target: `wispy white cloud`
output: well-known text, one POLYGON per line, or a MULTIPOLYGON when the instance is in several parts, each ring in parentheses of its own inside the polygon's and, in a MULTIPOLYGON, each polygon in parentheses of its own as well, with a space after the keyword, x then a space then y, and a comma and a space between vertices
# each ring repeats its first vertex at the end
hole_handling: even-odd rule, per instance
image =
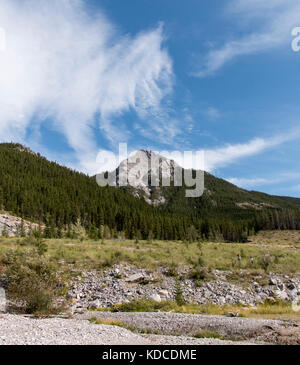
MULTIPOLYGON (((165 112, 161 102, 172 92, 173 82, 172 62, 163 44, 164 38, 162 25, 134 36, 120 34, 114 25, 100 12, 94 15, 88 14, 84 0, 0 0, 0 26, 5 30, 7 48, 0 56, 0 140, 5 141, 16 140, 26 142, 26 134, 34 118, 36 123, 52 123, 51 127, 64 134, 70 146, 74 149, 79 162, 77 168, 91 173, 98 149, 94 130, 100 128, 109 141, 126 140, 129 136, 127 129, 115 123, 115 119, 123 113, 131 110, 138 114, 148 132, 152 129, 157 137, 163 135, 169 130, 168 119, 163 124, 160 117, 165 112), (151 115, 151 126, 148 122, 151 115)), ((174 135, 178 132, 173 129, 174 135)))
POLYGON ((275 184, 278 181, 274 181, 274 179, 260 178, 227 178, 226 180, 231 183, 237 186, 244 188, 253 188, 265 185, 275 184))
POLYGON ((284 182, 288 182, 290 183, 295 180, 299 181, 300 177, 300 173, 298 172, 283 172, 281 171, 276 173, 276 175, 264 177, 244 178, 235 178, 237 177, 227 178, 226 180, 240 187, 245 188, 256 188, 260 186, 273 185, 280 184, 284 182))
POLYGON ((213 107, 208 107, 204 112, 204 113, 209 119, 214 120, 219 119, 221 117, 221 113, 220 112, 217 108, 213 107))
POLYGON ((218 168, 222 168, 243 158, 252 156, 261 153, 266 150, 270 148, 278 146, 286 142, 299 138, 299 131, 294 130, 293 132, 282 135, 278 137, 268 138, 270 139, 257 138, 253 139, 246 143, 229 144, 224 147, 206 150, 205 153, 205 170, 211 172, 218 168))
POLYGON ((197 77, 204 77, 215 72, 237 57, 245 55, 253 54, 279 47, 283 45, 289 45, 291 41, 291 31, 294 26, 299 26, 300 20, 300 4, 298 0, 269 0, 265 1, 257 0, 231 0, 226 12, 229 17, 231 22, 236 21, 236 25, 242 28, 240 31, 245 34, 237 38, 229 40, 219 48, 212 48, 206 56, 202 65, 195 74, 197 77))
MULTIPOLYGON (((218 147, 210 149, 187 149, 184 151, 181 149, 157 151, 156 149, 148 148, 148 150, 152 150, 161 155, 176 162, 180 166, 186 169, 204 170, 213 174, 216 169, 224 168, 242 159, 260 154, 268 150, 279 146, 285 143, 299 138, 300 134, 300 130, 293 130, 292 132, 276 137, 266 139, 260 138, 253 139, 245 143, 229 144, 222 147, 218 147)), ((278 183, 289 180, 300 179, 300 173, 290 172, 286 173, 281 172, 276 174, 276 176, 266 177, 242 178, 233 177, 225 179, 238 186, 247 188, 278 183)), ((94 174, 107 170, 107 163, 113 170, 117 165, 108 161, 105 165, 99 163, 99 158, 97 165, 91 165, 94 174)), ((113 156, 112 161, 118 161, 119 159, 116 152, 109 150, 102 150, 98 156, 113 156)), ((134 153, 138 151, 132 148, 129 152, 134 153)))

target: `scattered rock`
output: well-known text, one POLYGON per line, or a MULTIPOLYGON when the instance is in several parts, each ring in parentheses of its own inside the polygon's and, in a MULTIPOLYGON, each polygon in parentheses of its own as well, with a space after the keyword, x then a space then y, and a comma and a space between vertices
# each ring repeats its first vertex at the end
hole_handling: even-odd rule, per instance
POLYGON ((134 274, 129 277, 124 281, 129 282, 133 283, 143 281, 145 279, 143 274, 137 273, 138 274, 134 274))
POLYGON ((267 297, 266 300, 267 302, 272 303, 276 303, 276 299, 273 297, 267 297))
POLYGON ((161 302, 161 298, 160 295, 156 294, 154 294, 150 296, 150 300, 151 299, 157 302, 161 302))
POLYGON ((241 311, 237 311, 235 312, 229 312, 227 315, 227 317, 239 317, 239 312, 241 311))
POLYGON ((167 298, 169 296, 169 292, 165 290, 160 290, 159 292, 159 296, 160 295, 167 298))
POLYGON ((101 302, 98 300, 94 300, 96 301, 91 302, 88 307, 90 309, 97 309, 101 307, 101 302))
POLYGON ((289 296, 288 295, 285 291, 277 290, 275 292, 277 297, 282 300, 289 300, 289 296))
MULTIPOLYGON (((77 300, 73 305, 75 306, 75 312, 78 309, 82 310, 111 307, 115 304, 128 302, 144 298, 151 298, 157 301, 169 299, 174 301, 176 293, 176 279, 165 274, 167 271, 165 267, 157 268, 155 272, 151 273, 144 269, 128 264, 119 264, 102 272, 96 271, 84 271, 81 276, 75 277, 70 284, 70 288, 68 296, 77 300)), ((193 279, 184 279, 181 283, 182 294, 185 300, 191 303, 200 304, 213 303, 217 305, 234 305, 241 304, 246 306, 255 305, 262 303, 267 299, 271 302, 277 300, 273 297, 277 296, 281 299, 291 301, 295 300, 300 287, 300 277, 291 277, 278 274, 272 274, 272 285, 267 285, 259 284, 259 279, 263 279, 264 277, 255 276, 257 281, 253 281, 246 290, 242 288, 237 284, 227 280, 227 277, 231 275, 231 271, 214 271, 215 281, 204 282, 202 286, 197 285, 193 279), (276 280, 277 285, 274 284, 276 280)), ((189 272, 189 268, 184 268, 178 273, 182 276, 189 272)))
POLYGON ((278 290, 284 290, 284 284, 282 283, 278 283, 277 286, 278 290))
POLYGON ((292 282, 288 284, 287 287, 289 290, 293 290, 296 289, 296 285, 292 282))

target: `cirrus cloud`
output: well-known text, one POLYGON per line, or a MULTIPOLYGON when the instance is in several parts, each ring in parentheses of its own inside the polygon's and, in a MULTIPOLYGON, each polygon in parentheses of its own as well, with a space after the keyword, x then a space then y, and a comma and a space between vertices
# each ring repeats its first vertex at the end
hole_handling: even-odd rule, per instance
MULTIPOLYGON (((0 140, 5 141, 16 140, 26 143, 26 134, 34 122, 37 128, 43 123, 47 123, 64 135, 70 147, 75 151, 78 161, 78 168, 84 171, 89 171, 96 156, 98 148, 94 130, 99 128, 108 140, 115 143, 128 139, 130 134, 126 128, 122 128, 114 122, 115 118, 124 113, 132 110, 137 113, 147 128, 151 128, 148 123, 149 116, 162 114, 161 102, 172 92, 173 79, 172 62, 163 44, 164 38, 162 25, 134 36, 123 34, 100 12, 91 16, 83 0, 0 0, 0 26, 5 30, 7 47, 0 55, 0 140)), ((153 118, 153 127, 157 132, 157 125, 162 121, 157 121, 153 118)))
POLYGON ((264 1, 258 0, 231 0, 227 6, 225 13, 230 16, 231 22, 234 18, 236 24, 244 35, 236 38, 225 41, 225 44, 220 47, 215 47, 211 49, 205 57, 202 67, 193 74, 199 77, 204 77, 213 74, 234 59, 241 56, 255 54, 259 52, 272 50, 285 45, 288 47, 291 42, 291 31, 295 26, 299 26, 300 18, 300 4, 298 0, 268 0, 264 1), (257 30, 253 32, 253 24, 257 30))

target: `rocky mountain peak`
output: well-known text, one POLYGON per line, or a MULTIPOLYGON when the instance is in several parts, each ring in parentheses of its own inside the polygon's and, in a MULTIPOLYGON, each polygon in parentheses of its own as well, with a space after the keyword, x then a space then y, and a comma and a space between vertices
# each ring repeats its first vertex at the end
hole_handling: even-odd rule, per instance
POLYGON ((125 186, 129 187, 129 190, 135 197, 144 198, 146 202, 152 205, 158 205, 166 202, 165 198, 160 193, 161 189, 160 188, 162 177, 171 181, 174 175, 174 170, 175 166, 179 166, 175 162, 151 150, 140 150, 132 154, 120 164, 117 170, 117 187, 125 186), (155 191, 156 198, 152 200, 155 191))

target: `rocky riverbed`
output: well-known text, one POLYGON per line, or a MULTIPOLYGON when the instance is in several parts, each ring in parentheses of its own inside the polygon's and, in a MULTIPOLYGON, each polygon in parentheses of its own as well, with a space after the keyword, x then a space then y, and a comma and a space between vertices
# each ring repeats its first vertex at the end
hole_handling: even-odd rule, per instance
POLYGON ((193 337, 200 333, 216 333, 225 339, 248 343, 291 344, 295 345, 300 343, 300 326, 299 322, 251 318, 230 318, 222 316, 214 316, 191 314, 167 313, 160 312, 156 313, 132 313, 134 312, 125 313, 88 312, 76 315, 76 318, 86 319, 94 317, 103 320, 108 319, 118 321, 143 332, 152 333, 158 333, 161 335, 172 335, 188 337, 193 337))
MULTIPOLYGON (((149 298, 159 302, 163 300, 174 299, 178 288, 175 278, 168 276, 168 268, 161 268, 154 272, 128 265, 117 265, 102 272, 93 271, 89 272, 84 271, 81 275, 72 280, 68 294, 71 299, 73 313, 81 312, 87 309, 106 308, 118 303, 124 303, 143 298, 149 298)), ((266 299, 275 297, 292 302, 300 298, 300 277, 291 277, 287 275, 272 274, 264 275, 263 274, 248 278, 247 284, 237 283, 232 280, 232 272, 215 270, 213 273, 214 279, 199 284, 192 279, 188 279, 189 267, 179 273, 181 277, 180 286, 184 298, 187 302, 199 304, 212 303, 219 305, 231 304, 254 305, 261 303, 266 299)))
MULTIPOLYGON (((149 298, 158 302, 175 298, 179 282, 183 297, 188 303, 214 303, 218 305, 230 304, 255 305, 267 299, 277 298, 292 301, 299 299, 300 289, 300 278, 270 273, 247 277, 247 273, 235 280, 234 273, 227 271, 215 271, 210 273, 210 279, 201 283, 189 278, 190 267, 178 272, 177 278, 171 276, 167 267, 151 271, 126 264, 120 264, 102 271, 84 271, 70 281, 67 295, 71 306, 68 311, 68 318, 57 317, 42 319, 5 313, 0 314, 0 344, 79 344, 83 345, 108 344, 175 344, 179 345, 224 344, 259 344, 263 343, 276 344, 300 344, 300 328, 298 322, 250 318, 199 315, 157 312, 153 313, 117 313, 93 311, 87 309, 107 308, 119 303, 129 302, 141 298, 149 298), (109 322, 117 321, 127 328, 103 324, 109 322), (208 332, 207 338, 195 338, 204 331, 208 332), (89 320, 96 317, 100 324, 89 323, 89 320), (216 333, 221 339, 209 337, 209 333, 216 333)), ((0 312, 9 310, 11 306, 5 304, 5 290, 2 288, 0 312)))
MULTIPOLYGON (((199 339, 185 336, 155 335, 135 333, 119 326, 103 325, 94 324, 82 319, 69 319, 57 318, 37 319, 29 317, 6 314, 0 316, 0 345, 223 345, 246 344, 251 344, 251 342, 238 342, 208 338, 199 339)), ((153 316, 156 317, 156 312, 153 316)))
POLYGON ((300 344, 300 332, 298 323, 271 320, 240 318, 228 318, 220 316, 209 316, 166 313, 94 313, 86 312, 85 314, 77 315, 73 318, 62 318, 58 317, 39 319, 28 316, 5 314, 0 315, 0 345, 218 345, 281 344, 300 344), (103 319, 114 319, 130 326, 130 330, 114 325, 95 324, 88 321, 91 316, 96 316, 103 319), (209 331, 206 338, 196 338, 203 330, 216 332, 224 337, 220 339, 209 337, 209 331))

